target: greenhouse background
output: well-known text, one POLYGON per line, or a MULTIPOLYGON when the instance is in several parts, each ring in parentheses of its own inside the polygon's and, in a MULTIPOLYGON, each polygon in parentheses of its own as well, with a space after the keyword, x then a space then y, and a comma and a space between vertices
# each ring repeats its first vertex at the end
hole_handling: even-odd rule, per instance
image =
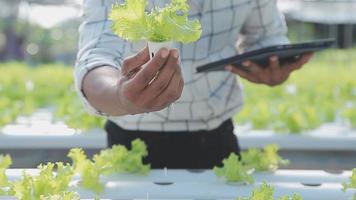
MULTIPOLYGON (((323 194, 324 199, 332 199, 338 197, 350 199, 356 191, 341 192, 341 182, 347 182, 356 163, 356 1, 330 0, 309 1, 305 0, 278 0, 279 9, 285 14, 289 30, 288 36, 292 42, 301 42, 324 38, 336 38, 336 43, 333 48, 316 54, 311 62, 302 69, 292 75, 286 83, 277 87, 270 87, 253 84, 243 80, 245 91, 245 105, 242 111, 234 117, 235 131, 243 151, 252 148, 260 149, 270 144, 278 144, 281 157, 290 160, 290 165, 281 166, 281 171, 271 175, 258 175, 254 178, 257 182, 262 179, 268 183, 274 183, 278 196, 280 188, 284 192, 297 192, 307 199, 323 194)), ((0 0, 0 155, 10 154, 12 158, 11 168, 20 174, 19 169, 33 169, 42 163, 59 161, 70 162, 67 153, 72 148, 83 148, 89 158, 107 147, 106 135, 103 130, 104 119, 87 114, 73 87, 73 72, 78 40, 78 28, 81 22, 82 8, 82 0, 0 0)), ((207 181, 207 187, 214 187, 215 182, 210 182, 213 178, 209 172, 199 173, 195 172, 190 175, 185 172, 174 171, 167 177, 160 177, 159 172, 141 180, 136 177, 121 177, 125 181, 137 181, 137 192, 144 195, 132 199, 147 199, 151 196, 155 199, 164 199, 168 197, 179 199, 203 199, 226 199, 232 192, 222 186, 215 187, 227 192, 225 197, 220 195, 218 190, 210 196, 205 192, 191 192, 189 184, 197 180, 196 175, 207 181), (156 179, 163 185, 176 181, 178 189, 170 185, 168 189, 143 184, 156 179), (188 191, 185 196, 178 191, 182 188, 188 191), (152 189, 152 194, 146 191, 145 187, 152 189), (187 180, 182 179, 187 176, 187 180)), ((136 187, 116 193, 117 186, 106 188, 107 198, 118 199, 130 199, 136 187)), ((240 192, 245 195, 253 189, 249 186, 236 186, 236 195, 240 192)), ((1 196, 1 163, 0 165, 0 200, 1 196)), ((207 191, 201 185, 195 190, 207 191)))

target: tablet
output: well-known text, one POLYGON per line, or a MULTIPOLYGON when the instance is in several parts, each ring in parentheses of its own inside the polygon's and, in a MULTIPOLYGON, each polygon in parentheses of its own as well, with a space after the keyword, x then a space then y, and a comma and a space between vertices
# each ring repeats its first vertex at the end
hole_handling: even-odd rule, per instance
POLYGON ((214 62, 210 63, 197 67, 197 73, 202 72, 221 71, 225 70, 225 66, 230 64, 236 67, 239 67, 246 70, 245 68, 241 66, 241 63, 247 60, 253 61, 262 66, 267 66, 269 62, 269 57, 276 55, 278 56, 281 63, 286 62, 292 62, 299 58, 299 57, 305 53, 318 51, 332 47, 335 42, 335 39, 325 39, 309 42, 292 44, 280 45, 272 46, 252 51, 241 54, 214 62))

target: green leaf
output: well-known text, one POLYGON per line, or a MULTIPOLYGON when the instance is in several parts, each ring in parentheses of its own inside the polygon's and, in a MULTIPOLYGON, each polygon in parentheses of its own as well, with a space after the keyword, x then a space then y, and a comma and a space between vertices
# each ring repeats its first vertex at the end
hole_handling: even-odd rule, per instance
POLYGON ((288 160, 284 160, 279 156, 278 151, 279 148, 278 145, 272 144, 271 145, 267 145, 262 151, 258 149, 254 148, 250 148, 246 151, 241 153, 241 156, 243 164, 247 166, 247 167, 251 169, 255 169, 257 171, 273 171, 278 169, 279 165, 286 165, 290 162, 288 160))
POLYGON ((274 196, 273 198, 274 193, 274 189, 273 187, 268 185, 264 182, 260 187, 261 188, 255 189, 252 193, 252 195, 249 200, 274 200, 274 196))
POLYGON ((79 195, 73 192, 61 192, 63 193, 49 196, 42 196, 41 195, 40 200, 80 200, 80 199, 79 195))
POLYGON ((189 20, 189 6, 186 0, 172 0, 172 3, 163 8, 156 7, 149 13, 144 12, 147 4, 147 0, 126 0, 124 4, 117 4, 113 7, 108 19, 113 20, 112 27, 113 32, 126 40, 135 41, 143 39, 155 42, 174 41, 185 43, 188 43, 196 41, 200 38, 202 31, 200 22, 197 20, 189 20))
POLYGON ((83 188, 91 190, 98 194, 102 193, 104 190, 104 186, 100 181, 100 168, 94 164, 91 160, 87 159, 87 157, 85 153, 82 149, 78 148, 74 148, 76 149, 71 149, 67 156, 71 158, 73 162, 73 167, 75 172, 79 173, 81 178, 80 182, 80 186, 84 187, 83 188))
POLYGON ((126 149, 126 147, 122 145, 115 145, 110 149, 104 150, 100 152, 100 154, 94 156, 94 160, 97 167, 102 170, 104 174, 121 173, 121 172, 141 174, 147 174, 150 169, 150 165, 143 164, 143 157, 147 156, 148 152, 147 151, 147 147, 143 141, 136 139, 131 144, 132 148, 130 151, 126 149))
POLYGON ((104 190, 104 185, 100 181, 100 176, 103 174, 109 175, 115 173, 119 173, 123 172, 130 173, 143 174, 147 174, 150 169, 150 165, 143 164, 142 160, 145 155, 146 157, 148 153, 145 143, 138 139, 136 139, 131 144, 132 148, 130 151, 126 149, 126 147, 122 145, 115 145, 110 149, 103 150, 98 154, 94 155, 93 161, 87 158, 86 154, 83 150, 79 148, 73 149, 68 153, 68 157, 72 158, 74 171, 80 174, 81 177, 80 184, 83 188, 91 190, 98 194, 102 193, 104 190))
POLYGON ((249 183, 253 183, 254 181, 248 170, 239 160, 237 155, 233 153, 232 152, 228 158, 223 160, 223 167, 214 167, 213 170, 217 176, 223 177, 229 182, 236 182, 249 183))
POLYGON ((303 200, 302 196, 298 194, 293 194, 292 199, 293 200, 303 200))
MULTIPOLYGON (((237 200, 275 200, 274 195, 274 187, 269 185, 265 182, 263 182, 260 186, 260 187, 254 189, 252 192, 251 196, 247 198, 239 197, 238 196, 237 200)), ((292 198, 291 198, 286 195, 285 195, 278 199, 279 200, 300 200, 304 199, 299 195, 297 194, 293 194, 292 198)))
POLYGON ((148 0, 127 0, 124 4, 120 5, 118 4, 114 5, 110 14, 109 19, 113 21, 112 25, 112 29, 114 33, 127 40, 136 41, 145 38, 148 34, 146 19, 147 16, 145 12, 145 8, 148 0))
POLYGON ((348 189, 352 189, 350 188, 356 189, 356 169, 355 167, 352 171, 352 174, 350 178, 349 176, 349 181, 351 182, 346 183, 342 183, 343 187, 343 189, 341 190, 346 191, 348 189))
POLYGON ((69 184, 73 176, 74 172, 69 164, 64 165, 63 163, 59 162, 55 164, 51 163, 44 165, 38 165, 39 175, 35 176, 31 176, 23 172, 22 179, 20 180, 14 181, 11 185, 10 193, 18 199, 24 200, 47 199, 58 199, 59 196, 61 200, 73 199, 78 199, 76 193, 69 191, 69 184), (57 167, 57 172, 53 171, 57 167))
POLYGON ((8 188, 10 185, 10 183, 6 175, 6 170, 12 163, 11 157, 8 155, 5 156, 1 155, 0 156, 0 195, 8 195, 8 188))

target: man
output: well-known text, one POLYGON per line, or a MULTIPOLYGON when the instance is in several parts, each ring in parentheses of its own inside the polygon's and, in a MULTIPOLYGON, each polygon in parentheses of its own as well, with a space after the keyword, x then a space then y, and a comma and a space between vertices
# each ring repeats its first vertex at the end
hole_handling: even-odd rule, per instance
MULTIPOLYGON (((194 69, 199 65, 240 53, 267 46, 288 43, 286 36, 287 29, 283 18, 276 7, 276 2, 271 0, 190 0, 190 16, 201 20, 203 31, 201 39, 193 44, 178 44, 176 49, 162 48, 151 61, 145 42, 131 43, 114 35, 111 30, 111 22, 106 18, 114 1, 107 0, 87 0, 84 4, 84 21, 80 28, 80 36, 79 49, 75 71, 76 86, 83 100, 91 112, 107 117, 106 130, 108 135, 109 145, 120 144, 130 147, 130 142, 136 138, 144 140, 148 146, 149 156, 145 161, 152 164, 152 168, 211 168, 218 164, 232 152, 239 153, 239 146, 233 131, 232 116, 242 108, 242 91, 240 83, 236 79, 236 74, 252 82, 273 86, 283 83, 293 71, 299 68, 310 59, 312 55, 305 55, 295 62, 281 65, 277 57, 271 57, 269 65, 263 67, 247 60, 242 64, 250 70, 246 72, 228 65, 225 72, 220 72, 197 74, 194 69)), ((147 7, 164 6, 170 0, 152 0, 147 7)))

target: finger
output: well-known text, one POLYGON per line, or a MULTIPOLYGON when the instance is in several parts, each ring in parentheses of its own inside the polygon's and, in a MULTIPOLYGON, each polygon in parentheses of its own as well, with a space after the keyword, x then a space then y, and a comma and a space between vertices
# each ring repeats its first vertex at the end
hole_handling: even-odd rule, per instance
POLYGON ((169 84, 165 90, 156 98, 152 100, 152 104, 154 104, 153 109, 156 110, 160 110, 166 107, 173 102, 177 100, 180 96, 181 95, 180 88, 179 84, 181 83, 181 74, 179 73, 175 73, 169 84))
POLYGON ((163 92, 167 87, 173 77, 173 76, 176 72, 181 74, 180 70, 179 57, 179 53, 177 49, 174 49, 170 51, 170 55, 167 62, 166 63, 162 68, 158 74, 158 75, 143 92, 144 93, 152 94, 150 95, 155 98, 157 96, 163 92))
POLYGON ((242 66, 246 68, 250 73, 260 73, 263 69, 262 67, 255 63, 250 61, 244 61, 242 64, 242 66))
POLYGON ((279 56, 271 56, 269 60, 270 60, 269 62, 269 66, 272 71, 276 71, 280 69, 280 63, 278 57, 279 56))
POLYGON ((121 70, 122 75, 127 75, 132 71, 135 69, 140 67, 149 61, 149 51, 147 46, 141 50, 137 53, 133 55, 126 58, 123 62, 121 70))
POLYGON ((257 80, 255 76, 254 78, 254 75, 244 70, 234 66, 230 65, 229 65, 225 68, 226 70, 238 75, 243 78, 252 82, 255 82, 256 84, 257 80))
POLYGON ((169 56, 169 51, 167 48, 163 48, 159 50, 159 51, 150 61, 143 65, 141 70, 137 72, 136 76, 132 79, 130 80, 128 84, 130 85, 131 89, 138 90, 142 90, 148 85, 161 69, 163 67, 167 60, 169 56))
POLYGON ((301 57, 295 62, 287 64, 287 66, 282 68, 285 68, 285 71, 290 73, 291 72, 295 70, 299 69, 305 64, 313 57, 313 53, 309 53, 305 54, 301 57))

